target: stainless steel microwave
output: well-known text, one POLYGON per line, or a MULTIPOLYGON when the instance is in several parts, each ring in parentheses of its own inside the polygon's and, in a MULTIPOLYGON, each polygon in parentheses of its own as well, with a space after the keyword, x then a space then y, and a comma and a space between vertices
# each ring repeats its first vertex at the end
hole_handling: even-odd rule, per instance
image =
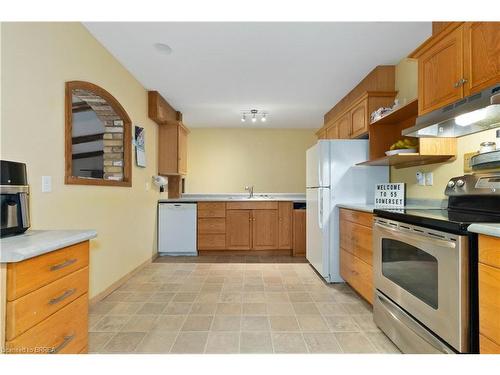
POLYGON ((0 237, 24 233, 30 226, 29 205, 29 187, 27 183, 26 165, 22 163, 0 160, 0 195, 1 205, 0 218, 1 226, 0 237))

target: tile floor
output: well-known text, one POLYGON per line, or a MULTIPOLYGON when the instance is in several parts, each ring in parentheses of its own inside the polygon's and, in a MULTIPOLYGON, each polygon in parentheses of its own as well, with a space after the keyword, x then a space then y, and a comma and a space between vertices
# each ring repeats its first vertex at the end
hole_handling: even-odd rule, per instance
POLYGON ((346 285, 330 285, 323 282, 307 263, 194 263, 168 262, 160 259, 142 270, 116 291, 91 308, 89 324, 89 352, 94 353, 400 353, 397 349, 373 323, 371 308, 346 285))

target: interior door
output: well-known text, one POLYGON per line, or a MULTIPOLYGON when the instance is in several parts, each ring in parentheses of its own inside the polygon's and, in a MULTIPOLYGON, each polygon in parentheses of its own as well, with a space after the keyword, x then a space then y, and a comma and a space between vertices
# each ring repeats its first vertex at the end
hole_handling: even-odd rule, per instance
POLYGON ((278 249, 278 210, 262 209, 264 210, 252 210, 252 232, 253 236, 252 243, 252 248, 255 250, 273 250, 278 249))
POLYGON ((226 210, 226 248, 232 250, 251 250, 251 233, 252 219, 251 210, 226 210))

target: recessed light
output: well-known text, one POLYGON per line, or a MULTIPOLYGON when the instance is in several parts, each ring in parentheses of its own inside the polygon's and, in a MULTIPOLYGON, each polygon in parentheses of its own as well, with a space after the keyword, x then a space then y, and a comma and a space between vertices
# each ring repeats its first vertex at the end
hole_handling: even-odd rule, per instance
POLYGON ((153 46, 160 52, 164 54, 169 55, 172 53, 172 49, 169 45, 162 43, 155 43, 153 46))

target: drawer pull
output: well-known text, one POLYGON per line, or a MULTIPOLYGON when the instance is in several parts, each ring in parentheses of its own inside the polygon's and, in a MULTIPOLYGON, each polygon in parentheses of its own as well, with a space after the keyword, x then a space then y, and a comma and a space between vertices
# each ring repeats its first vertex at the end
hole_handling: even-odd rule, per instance
POLYGON ((70 334, 72 335, 65 336, 63 341, 61 344, 54 348, 50 350, 50 354, 56 354, 66 347, 75 337, 75 334, 70 334))
POLYGON ((63 262, 56 265, 51 266, 50 269, 52 271, 56 271, 66 267, 75 263, 78 260, 75 258, 67 260, 66 260, 63 262))
POLYGON ((65 291, 64 293, 57 297, 49 300, 49 304, 52 305, 56 304, 64 300, 76 292, 76 288, 72 288, 65 291))

